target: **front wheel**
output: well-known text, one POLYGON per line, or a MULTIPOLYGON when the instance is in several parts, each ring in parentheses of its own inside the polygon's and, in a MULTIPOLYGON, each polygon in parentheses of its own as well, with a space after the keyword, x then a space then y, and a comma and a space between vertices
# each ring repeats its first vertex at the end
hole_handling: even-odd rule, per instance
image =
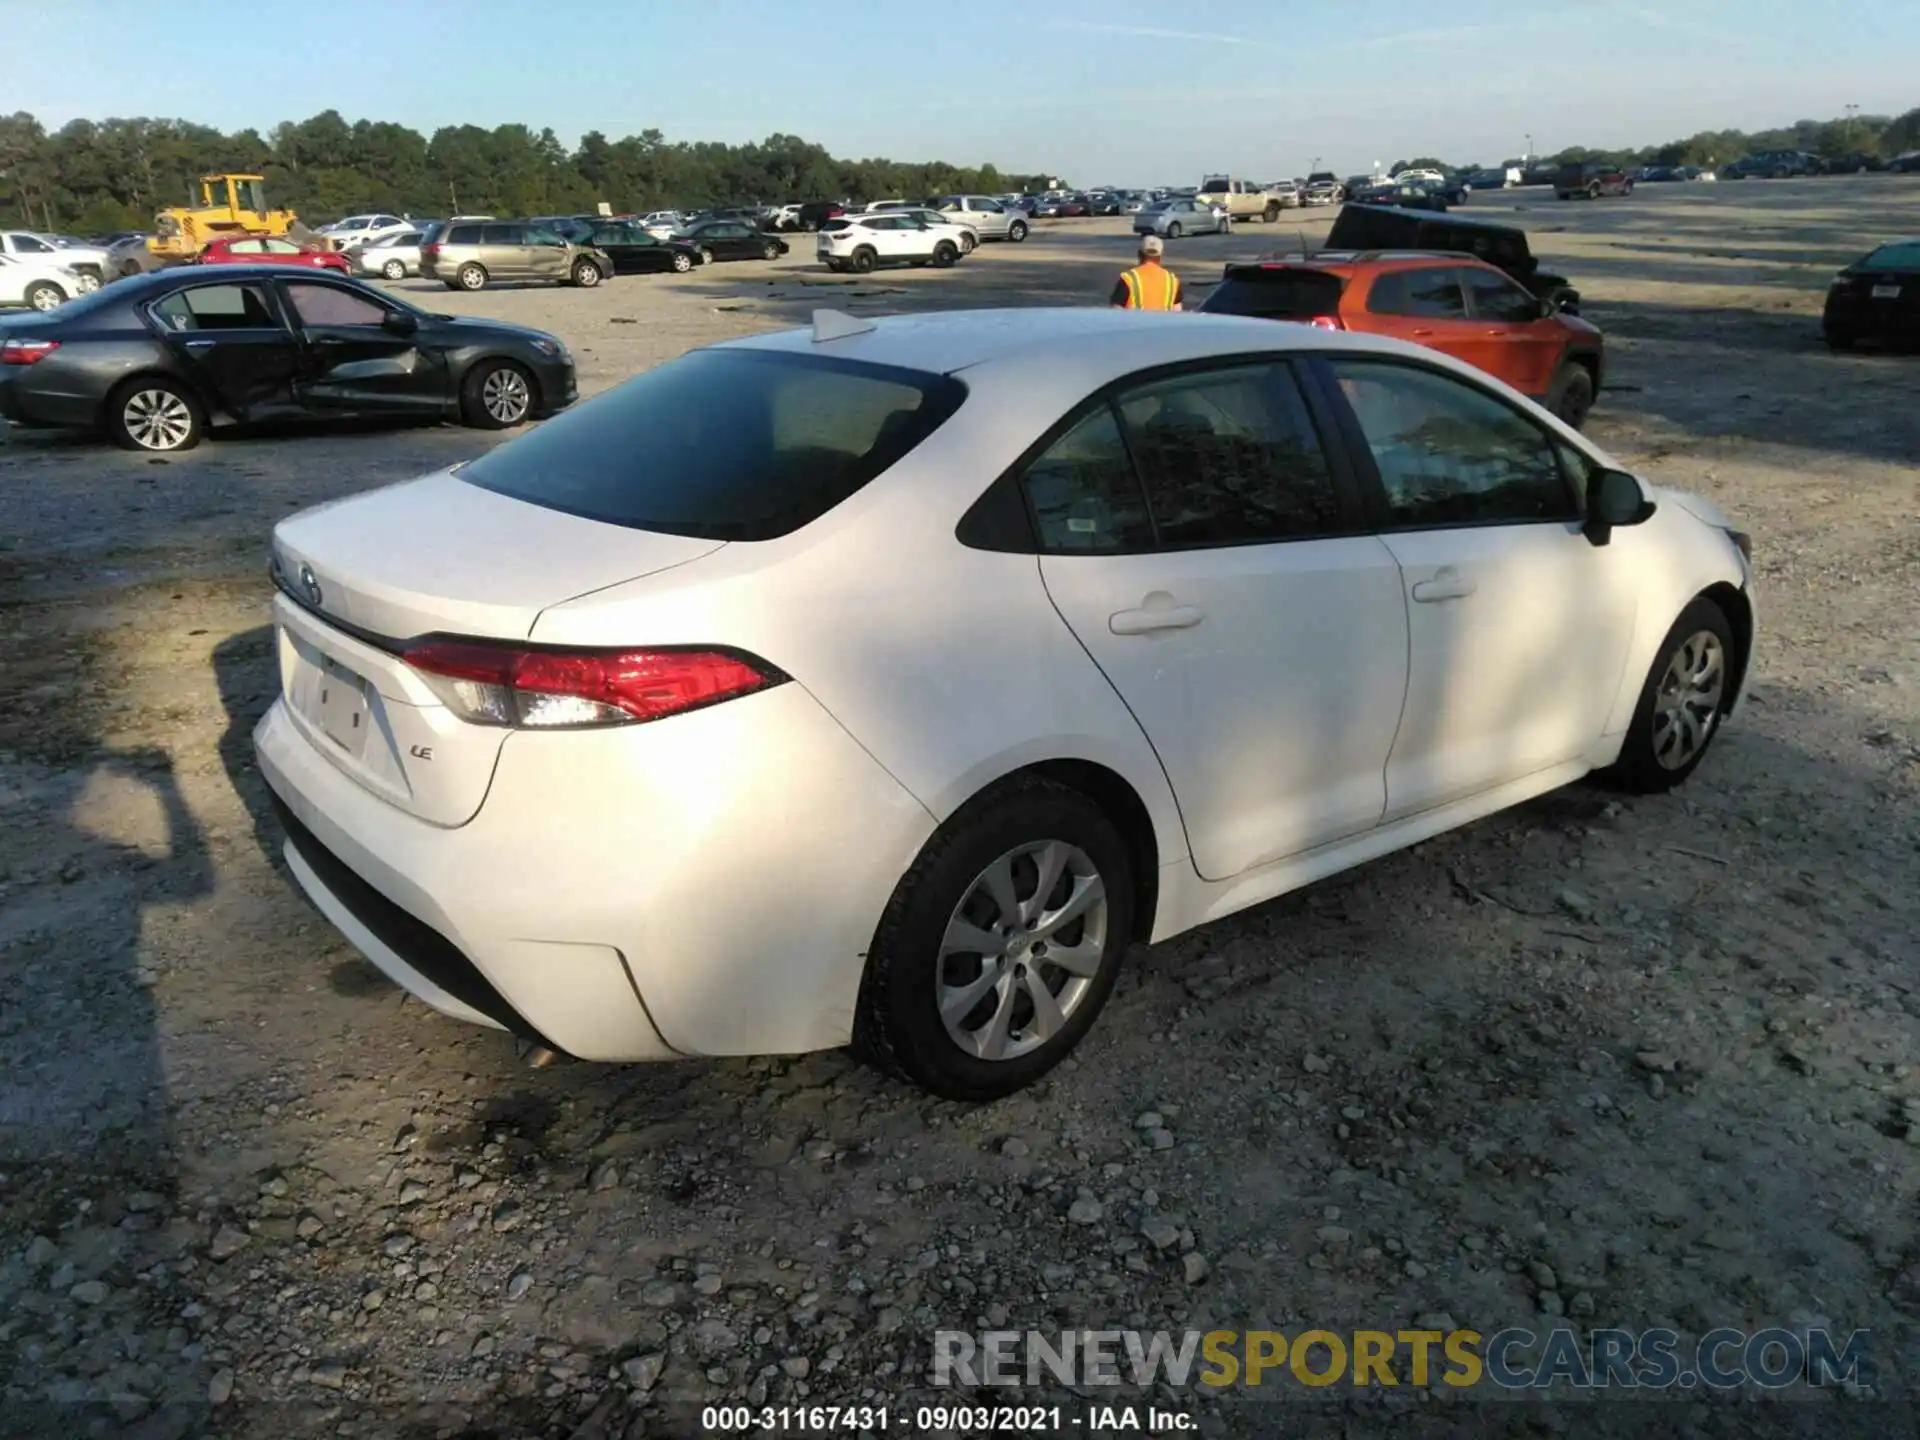
POLYGON ((77 294, 84 295, 92 293, 101 288, 102 280, 98 274, 90 270, 84 270, 77 273, 75 284, 77 294))
POLYGON ((767 261, 772 261, 778 259, 781 253, 779 246, 769 243, 762 248, 762 258, 767 261))
POLYGON ((855 1045, 868 1060, 949 1100, 978 1102, 999 1098, 1031 1084, 1065 1057, 1091 1027, 1113 986, 1132 933, 1133 880, 1129 848, 1100 808, 1079 792, 1040 778, 1022 778, 995 788, 971 802, 942 826, 895 889, 874 936, 856 1015, 855 1045))
POLYGON ((961 253, 952 242, 939 241, 932 252, 932 262, 936 267, 945 268, 952 266, 957 260, 961 253))
POLYGON ((1601 197, 1602 190, 1599 184, 1596 182, 1588 186, 1586 193, 1587 197, 1591 200, 1596 200, 1601 197))
POLYGON ((600 267, 590 260, 583 260, 576 263, 571 273, 571 283, 578 288, 593 288, 599 285, 603 277, 600 267))
POLYGON ((963 235, 959 243, 959 254, 963 256, 971 254, 976 247, 977 241, 970 235, 963 235))
POLYGON ((404 263, 398 260, 389 260, 382 266, 382 273, 388 281, 398 281, 406 277, 406 268, 404 263))
POLYGON ((1265 208, 1262 215, 1263 223, 1274 223, 1280 218, 1281 206, 1277 203, 1269 203, 1265 208))
POLYGON ((177 382, 161 377, 141 377, 124 383, 109 399, 106 413, 110 437, 123 448, 151 453, 170 453, 188 450, 200 443, 204 430, 204 415, 196 398, 177 382))
POLYGON ((474 428, 499 430, 520 425, 528 419, 533 408, 533 382, 526 371, 512 361, 494 360, 482 362, 469 373, 462 388, 461 411, 463 422, 474 428))
POLYGON ((714 263, 714 253, 710 248, 702 246, 698 249, 697 253, 699 260, 702 265, 709 265, 714 263))
POLYGON ((1684 609, 1663 642, 1647 678, 1618 760, 1601 777, 1635 793, 1662 793, 1680 784, 1696 769, 1717 733, 1730 697, 1736 652, 1731 627, 1719 604, 1699 596, 1684 609))
POLYGON ((1592 375, 1584 366, 1567 362, 1556 372, 1549 388, 1547 409, 1571 428, 1580 429, 1589 415, 1594 399, 1594 385, 1592 375))
POLYGON ((34 310, 42 313, 52 311, 65 302, 68 297, 65 291, 57 284, 47 281, 31 283, 26 289, 24 296, 25 303, 34 310))

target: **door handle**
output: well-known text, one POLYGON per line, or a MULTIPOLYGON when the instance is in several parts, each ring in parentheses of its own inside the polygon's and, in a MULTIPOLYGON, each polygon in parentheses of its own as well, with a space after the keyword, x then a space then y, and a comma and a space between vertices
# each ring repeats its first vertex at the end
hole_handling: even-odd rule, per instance
POLYGON ((1204 612, 1200 607, 1183 605, 1164 608, 1138 608, 1116 612, 1109 617, 1109 629, 1116 635, 1136 635, 1165 630, 1192 628, 1204 619, 1204 612))
POLYGON ((198 339, 185 342, 187 348, 191 350, 202 350, 212 348, 216 342, 209 339, 198 339))
POLYGON ((1412 598, 1418 603, 1428 603, 1469 597, 1475 593, 1477 587, 1471 579, 1461 575, 1451 567, 1444 567, 1437 571, 1432 579, 1415 583, 1411 589, 1412 598))
POLYGON ((1411 335, 1416 338, 1430 337, 1434 332, 1430 329, 1421 328, 1412 330, 1411 335))

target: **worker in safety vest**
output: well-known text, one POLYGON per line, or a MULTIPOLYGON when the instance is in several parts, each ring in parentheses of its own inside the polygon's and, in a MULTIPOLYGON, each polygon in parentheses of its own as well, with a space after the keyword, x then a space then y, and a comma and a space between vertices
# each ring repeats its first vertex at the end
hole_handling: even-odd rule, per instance
POLYGON ((1159 236, 1149 234, 1141 240, 1138 251, 1139 265, 1121 274, 1110 296, 1110 304, 1117 308, 1169 311, 1183 310, 1179 278, 1162 264, 1163 243, 1159 236))

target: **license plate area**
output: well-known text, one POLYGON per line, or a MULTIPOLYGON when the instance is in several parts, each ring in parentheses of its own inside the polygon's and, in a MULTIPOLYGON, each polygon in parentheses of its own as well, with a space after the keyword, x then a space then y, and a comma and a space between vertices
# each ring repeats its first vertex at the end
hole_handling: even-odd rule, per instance
POLYGON ((1877 284, 1872 287, 1872 297, 1878 299, 1898 299, 1902 292, 1902 287, 1897 284, 1877 284))
POLYGON ((317 672, 311 680, 309 717, 322 734, 356 761, 364 756, 370 722, 365 680, 355 672, 328 656, 318 656, 317 672))

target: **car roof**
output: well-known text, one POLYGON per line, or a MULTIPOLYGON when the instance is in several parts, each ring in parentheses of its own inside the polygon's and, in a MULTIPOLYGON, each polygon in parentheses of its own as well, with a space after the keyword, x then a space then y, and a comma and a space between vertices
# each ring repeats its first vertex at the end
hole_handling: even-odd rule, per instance
POLYGON ((981 366, 1071 364, 1090 388, 1155 365, 1244 352, 1268 352, 1297 348, 1348 348, 1420 355, 1431 353, 1378 337, 1277 324, 1270 320, 1189 312, 1172 319, 1161 313, 1105 307, 1033 308, 950 311, 874 318, 871 329, 816 344, 812 329, 796 329, 745 337, 712 347, 808 354, 949 375, 981 366))

